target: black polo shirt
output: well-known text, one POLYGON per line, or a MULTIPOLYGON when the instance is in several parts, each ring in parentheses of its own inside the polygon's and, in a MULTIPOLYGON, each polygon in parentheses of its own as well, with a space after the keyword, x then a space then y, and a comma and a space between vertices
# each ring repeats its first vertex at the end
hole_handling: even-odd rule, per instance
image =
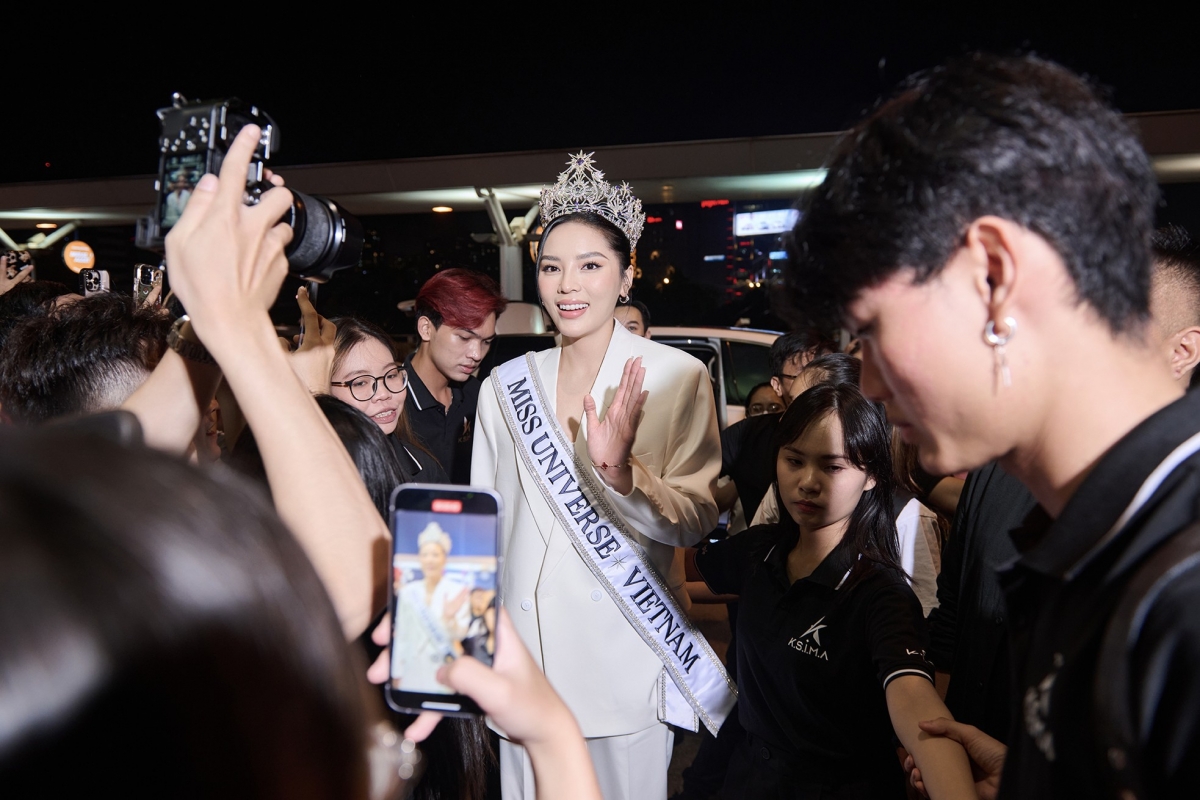
MULTIPOLYGON (((1102 748, 1108 746, 1096 734, 1093 693, 1096 682, 1096 659, 1104 629, 1129 579, 1149 552, 1200 516, 1200 456, 1185 457, 1119 530, 1112 531, 1145 482, 1174 450, 1200 431, 1200 394, 1192 393, 1146 419, 1102 457, 1043 536, 1016 543, 1022 554, 1002 576, 1012 632, 1011 645, 1015 677, 1014 720, 1000 791, 1005 798, 1098 797, 1109 795, 1102 748)), ((1154 605, 1130 654, 1128 697, 1133 718, 1141 722, 1143 778, 1148 797, 1191 797, 1200 792, 1200 583, 1194 571, 1188 578, 1171 583, 1154 605)))
POLYGON ((476 411, 481 382, 474 375, 461 383, 451 382, 452 401, 448 409, 435 399, 412 366, 413 353, 404 362, 409 381, 406 403, 406 414, 414 434, 437 459, 454 484, 470 484, 470 469, 476 411))
POLYGON ((738 716, 753 741, 762 741, 763 750, 793 764, 787 780, 826 786, 867 783, 876 789, 871 796, 903 796, 903 776, 897 760, 884 689, 896 677, 916 673, 932 680, 932 666, 925 659, 926 637, 921 605, 901 574, 870 566, 856 583, 846 580, 854 560, 836 549, 807 577, 790 584, 786 570, 787 557, 799 534, 780 525, 763 525, 699 550, 695 564, 713 592, 739 594, 737 674, 739 691, 738 716))

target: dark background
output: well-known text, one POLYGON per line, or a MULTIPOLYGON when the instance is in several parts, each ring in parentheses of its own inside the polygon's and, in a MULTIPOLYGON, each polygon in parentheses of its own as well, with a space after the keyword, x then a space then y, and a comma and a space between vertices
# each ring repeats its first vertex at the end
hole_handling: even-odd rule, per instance
MULTIPOLYGON (((174 90, 192 99, 238 96, 269 111, 283 132, 278 165, 542 149, 576 150, 608 145, 843 130, 908 74, 972 49, 1039 53, 1095 78, 1125 113, 1200 108, 1196 37, 1200 9, 1172 13, 1156 2, 1075 10, 1041 5, 821 4, 795 2, 701 5, 697 3, 498 5, 477 13, 460 4, 386 11, 320 4, 300 18, 298 6, 275 6, 266 21, 257 7, 223 12, 200 11, 176 23, 135 15, 72 13, 70 34, 13 34, 0 49, 10 77, 5 123, 0 126, 0 183, 146 174, 157 171, 155 108, 167 105, 174 90)), ((395 299, 411 296, 432 271, 454 264, 496 272, 496 249, 467 235, 491 231, 484 214, 364 218, 370 236, 362 270, 346 270, 324 289, 318 306, 329 315, 354 311, 396 329, 405 327, 395 299)), ((765 325, 766 300, 707 290, 692 240, 671 251, 681 270, 669 289, 657 283, 637 287, 660 323, 731 323, 748 313, 765 325)), ((153 258, 132 248, 131 228, 88 228, 83 233, 103 266, 115 267, 114 286, 125 287, 132 262, 153 258)), ((1166 185, 1160 217, 1200 232, 1200 184, 1166 185)), ((697 209, 678 204, 649 212, 688 218, 688 232, 703 222, 697 209)), ((46 20, 20 21, 13 12, 9 31, 43 30, 46 20)), ((34 233, 8 229, 19 241, 34 233)))

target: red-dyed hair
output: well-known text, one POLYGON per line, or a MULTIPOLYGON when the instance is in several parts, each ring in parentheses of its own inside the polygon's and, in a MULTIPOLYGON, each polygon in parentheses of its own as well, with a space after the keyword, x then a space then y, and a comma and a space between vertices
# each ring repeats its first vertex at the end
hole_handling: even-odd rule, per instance
POLYGON ((444 322, 455 328, 473 329, 481 325, 489 314, 494 313, 498 316, 506 308, 507 302, 495 281, 483 273, 463 268, 452 268, 437 273, 422 286, 415 300, 415 310, 418 320, 421 316, 428 317, 437 328, 444 322))

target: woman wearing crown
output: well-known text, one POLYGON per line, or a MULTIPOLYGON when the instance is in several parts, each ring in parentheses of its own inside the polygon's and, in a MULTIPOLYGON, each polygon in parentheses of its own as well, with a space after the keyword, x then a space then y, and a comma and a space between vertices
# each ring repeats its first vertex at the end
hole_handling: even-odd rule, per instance
MULTIPOLYGON (((634 335, 613 319, 618 299, 629 294, 633 277, 630 259, 645 220, 640 203, 625 185, 611 186, 586 154, 574 156, 554 186, 542 189, 541 210, 544 231, 537 257, 539 297, 562 337, 560 346, 511 361, 495 370, 480 394, 471 483, 495 488, 507 504, 502 527, 501 596, 521 636, 581 725, 606 799, 664 797, 672 740, 666 721, 695 729, 701 724, 715 730, 734 699, 720 663, 687 621, 666 580, 675 547, 692 545, 714 527, 718 512, 711 492, 720 468, 720 444, 711 384, 703 365, 688 354, 634 335)), ((501 742, 502 784, 506 800, 535 797, 528 759, 519 745, 501 742)))

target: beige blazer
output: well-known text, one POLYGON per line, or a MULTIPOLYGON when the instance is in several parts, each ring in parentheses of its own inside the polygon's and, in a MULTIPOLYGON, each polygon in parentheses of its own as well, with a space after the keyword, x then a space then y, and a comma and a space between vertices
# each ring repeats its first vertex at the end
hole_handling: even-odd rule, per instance
MULTIPOLYGON (((472 463, 472 485, 493 487, 503 498, 501 596, 525 644, 576 717, 586 737, 622 735, 646 729, 658 722, 660 664, 579 556, 514 449, 490 376, 480 390, 472 463)), ((613 399, 627 359, 641 355, 646 372, 644 386, 649 392, 632 450, 633 489, 627 497, 608 492, 609 502, 623 514, 636 539, 664 576, 668 576, 675 546, 692 546, 715 526, 719 514, 712 494, 721 464, 719 436, 711 383, 702 362, 683 352, 636 336, 614 322, 614 333, 592 390, 601 419, 613 399)), ((546 414, 553 417, 560 348, 536 353, 536 365, 546 394, 546 414)), ((580 462, 588 466, 585 419, 574 445, 580 462)))

